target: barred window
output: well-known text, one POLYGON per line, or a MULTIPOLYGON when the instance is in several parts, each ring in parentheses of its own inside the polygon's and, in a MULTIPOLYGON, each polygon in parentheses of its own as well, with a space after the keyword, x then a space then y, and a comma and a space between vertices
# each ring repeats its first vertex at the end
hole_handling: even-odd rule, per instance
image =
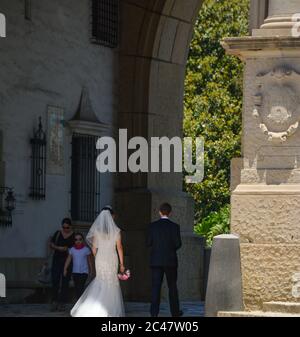
POLYGON ((71 216, 74 221, 93 222, 95 218, 100 212, 100 174, 96 168, 96 160, 98 155, 98 151, 96 148, 96 144, 98 137, 89 135, 74 133, 72 137, 72 156, 71 160, 72 162, 71 185, 71 216))
POLYGON ((31 179, 30 192, 29 197, 35 200, 42 200, 46 198, 46 134, 43 130, 41 119, 39 116, 39 125, 38 130, 34 132, 34 137, 30 140, 32 153, 31 156, 31 179))
POLYGON ((115 48, 118 46, 119 24, 119 0, 92 0, 92 42, 98 44, 113 48, 115 48))

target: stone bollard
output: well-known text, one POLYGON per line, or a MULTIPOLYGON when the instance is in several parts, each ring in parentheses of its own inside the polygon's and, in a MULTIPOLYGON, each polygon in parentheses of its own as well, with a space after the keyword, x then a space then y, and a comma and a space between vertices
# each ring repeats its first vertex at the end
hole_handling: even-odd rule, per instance
POLYGON ((4 274, 0 273, 0 298, 5 298, 6 296, 6 279, 4 274))
POLYGON ((239 236, 229 234, 227 235, 222 235, 216 236, 213 240, 209 271, 208 282, 206 294, 205 309, 205 317, 216 317, 219 311, 243 311, 242 281, 241 270, 239 236))

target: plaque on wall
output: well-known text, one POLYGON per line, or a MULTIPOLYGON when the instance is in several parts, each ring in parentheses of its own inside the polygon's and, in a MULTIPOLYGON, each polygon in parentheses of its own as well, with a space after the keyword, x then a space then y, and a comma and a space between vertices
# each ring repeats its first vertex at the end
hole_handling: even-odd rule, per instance
POLYGON ((258 121, 259 127, 267 137, 268 141, 275 143, 285 143, 299 128, 300 111, 299 104, 299 89, 298 85, 300 77, 300 73, 285 66, 278 66, 272 70, 264 73, 259 73, 256 78, 257 86, 257 91, 253 98, 254 104, 253 115, 258 121))
POLYGON ((47 133, 48 137, 47 148, 47 174, 58 175, 64 175, 64 128, 63 124, 64 116, 64 109, 60 107, 52 106, 48 106, 47 111, 47 133))

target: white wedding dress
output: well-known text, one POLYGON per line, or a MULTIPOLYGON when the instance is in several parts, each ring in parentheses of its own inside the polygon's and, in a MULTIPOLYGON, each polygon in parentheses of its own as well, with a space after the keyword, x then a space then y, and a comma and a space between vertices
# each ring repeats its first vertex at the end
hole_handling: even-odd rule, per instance
POLYGON ((96 259, 95 257, 96 277, 88 286, 83 294, 71 310, 71 316, 76 317, 125 317, 123 300, 119 280, 117 276, 118 270, 118 257, 116 249, 116 243, 120 235, 120 230, 115 224, 109 211, 105 210, 100 213, 92 226, 87 236, 86 240, 97 249, 96 259))

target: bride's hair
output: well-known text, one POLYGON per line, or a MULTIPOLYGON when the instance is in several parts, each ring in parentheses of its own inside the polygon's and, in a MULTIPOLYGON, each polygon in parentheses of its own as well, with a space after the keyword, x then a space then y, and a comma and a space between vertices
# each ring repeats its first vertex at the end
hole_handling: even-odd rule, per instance
POLYGON ((111 206, 105 206, 95 220, 90 229, 86 237, 86 241, 90 247, 98 248, 99 242, 102 242, 104 240, 116 240, 120 230, 114 221, 113 216, 114 212, 111 206))
POLYGON ((115 213, 111 206, 110 205, 106 205, 108 206, 103 207, 101 211, 108 210, 111 214, 112 215, 116 214, 115 213))

